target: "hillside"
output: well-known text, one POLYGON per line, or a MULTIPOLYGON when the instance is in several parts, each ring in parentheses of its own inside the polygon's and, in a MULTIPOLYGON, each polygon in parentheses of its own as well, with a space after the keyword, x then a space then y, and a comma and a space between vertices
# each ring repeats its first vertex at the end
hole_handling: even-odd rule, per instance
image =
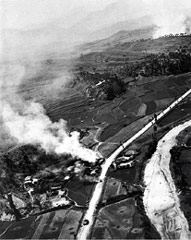
POLYGON ((122 21, 117 22, 113 24, 111 24, 105 27, 103 27, 89 34, 90 39, 95 40, 101 40, 107 38, 108 38, 112 35, 116 34, 117 32, 124 31, 131 31, 143 28, 147 28, 149 26, 153 24, 153 18, 150 16, 145 16, 135 19, 133 19, 122 21))
MULTIPOLYGON (((101 41, 94 47, 106 45, 110 39, 111 44, 100 51, 83 54, 77 59, 68 60, 60 58, 48 58, 31 66, 24 66, 11 67, 12 75, 7 77, 13 79, 17 88, 17 92, 26 100, 35 100, 42 103, 47 115, 54 123, 62 119, 67 120, 67 132, 78 131, 80 135, 80 141, 85 146, 101 153, 104 158, 108 157, 122 143, 134 135, 141 129, 158 113, 166 107, 191 87, 191 36, 168 36, 157 39, 148 38, 130 41, 131 32, 121 31, 106 40, 101 41), (16 75, 24 69, 22 77, 16 75), (179 71, 173 73, 175 68, 179 71)), ((100 169, 100 164, 91 165, 79 159, 75 159, 69 155, 62 155, 48 154, 37 146, 26 145, 14 147, 0 156, 0 183, 3 187, 0 192, 1 209, 0 216, 0 232, 4 238, 23 238, 51 238, 74 239, 82 221, 82 217, 87 209, 100 169), (10 205, 11 199, 6 198, 8 192, 12 192, 12 201, 16 206, 10 205), (65 201, 63 205, 54 205, 61 200, 65 201), (16 219, 22 219, 12 224, 11 220, 16 219), (33 189, 33 196, 29 193, 33 189), (34 214, 41 215, 37 218, 34 214), (58 194, 55 188, 59 189, 58 194), (9 230, 5 231, 9 225, 9 230)), ((101 238, 107 234, 106 224, 110 223, 111 235, 114 239, 119 237, 148 239, 159 238, 145 214, 142 202, 142 177, 144 165, 155 150, 157 140, 176 124, 190 118, 191 114, 191 99, 188 98, 132 145, 127 149, 134 153, 132 166, 120 167, 114 165, 110 168, 102 199, 99 206, 96 220, 92 230, 92 238, 101 238)), ((133 31, 134 36, 146 36, 154 30, 151 26, 150 31, 141 29, 133 31)), ((1 141, 5 142, 9 137, 1 135, 1 141)), ((10 85, 10 96, 13 90, 10 85)))
POLYGON ((176 51, 179 47, 186 46, 189 50, 191 47, 191 35, 182 35, 178 36, 171 35, 163 37, 156 39, 152 39, 151 36, 155 28, 151 27, 145 29, 130 31, 131 32, 121 31, 115 34, 109 38, 101 41, 88 44, 84 45, 81 49, 82 53, 79 59, 79 65, 84 67, 86 69, 94 67, 98 70, 102 70, 111 67, 113 68, 118 67, 122 67, 122 65, 129 63, 133 63, 144 60, 147 55, 153 54, 164 53, 168 53, 171 51, 176 51), (86 50, 88 53, 84 54, 86 50))
MULTIPOLYGON (((93 11, 87 16, 86 16, 80 21, 79 21, 71 27, 72 32, 80 33, 84 33, 87 35, 91 34, 94 32, 99 31, 104 28, 107 28, 120 22, 129 21, 131 22, 132 20, 136 21, 142 17, 149 15, 149 12, 148 12, 146 7, 142 0, 136 0, 136 5, 135 5, 133 0, 121 0, 110 4, 105 8, 103 10, 93 11), (137 11, 137 6, 139 6, 139 11, 137 11)), ((98 35, 99 37, 103 37, 103 34, 102 36, 98 35)), ((147 25, 148 25, 152 23, 148 23, 147 25)))
MULTIPOLYGON (((114 47, 118 44, 134 41, 141 39, 145 39, 150 38, 152 37, 156 27, 152 25, 150 26, 149 25, 139 28, 138 26, 133 30, 120 30, 120 32, 118 27, 118 31, 109 37, 107 38, 92 42, 83 44, 77 47, 76 50, 85 54, 85 53, 92 52, 103 51, 112 47, 114 47)), ((124 25, 122 29, 126 28, 124 25)))

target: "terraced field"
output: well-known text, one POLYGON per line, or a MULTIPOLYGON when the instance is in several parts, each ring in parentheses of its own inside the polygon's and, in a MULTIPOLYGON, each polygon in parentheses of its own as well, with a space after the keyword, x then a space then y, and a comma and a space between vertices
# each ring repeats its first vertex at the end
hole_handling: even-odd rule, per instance
MULTIPOLYGON (((138 169, 143 169, 142 163, 144 159, 144 155, 146 152, 151 141, 152 131, 144 135, 133 144, 129 149, 140 150, 142 153, 136 157, 136 164, 135 168, 125 169, 114 171, 110 169, 97 216, 91 235, 91 239, 98 239, 102 238, 109 239, 140 238, 142 239, 159 238, 158 233, 153 229, 145 215, 140 198, 142 192, 132 192, 131 198, 124 183, 130 186, 140 180, 138 169)), ((49 239, 53 238, 64 239, 74 239, 80 226, 85 207, 78 208, 72 207, 73 208, 62 209, 46 213, 38 217, 32 217, 18 222, 0 223, 0 238, 5 239, 22 238, 49 239)), ((85 196, 90 196, 94 184, 85 186, 73 181, 74 182, 69 182, 67 187, 70 189, 70 197, 76 200, 76 202, 84 206, 85 202, 89 199, 85 196)), ((173 117, 178 114, 180 122, 185 115, 181 115, 182 109, 186 112, 189 108, 190 100, 188 99, 177 108, 170 113, 167 118, 177 120, 173 117)), ((181 167, 185 175, 189 175, 190 171, 188 170, 189 154, 186 149, 181 156, 181 162, 184 162, 185 166, 181 167)), ((164 134, 163 130, 169 125, 173 123, 173 121, 167 121, 165 117, 160 123, 161 127, 157 133, 159 139, 164 134)), ((189 200, 189 196, 183 196, 181 201, 184 207, 187 208, 187 215, 189 216, 190 212, 188 204, 189 200)), ((184 143, 189 144, 190 140, 190 135, 184 135, 184 139, 180 140, 184 143)), ((189 111, 189 117, 191 114, 189 111)))
MULTIPOLYGON (((141 78, 137 80, 133 86, 127 86, 127 92, 111 101, 90 100, 85 97, 83 91, 87 86, 82 83, 78 83, 74 88, 70 79, 73 77, 67 72, 65 77, 67 60, 63 62, 58 59, 51 64, 43 63, 40 67, 35 65, 31 70, 27 68, 24 77, 28 74, 31 76, 26 78, 19 87, 18 92, 26 99, 34 98, 42 103, 46 110, 47 114, 53 121, 57 121, 61 118, 67 120, 68 128, 71 129, 75 127, 80 128, 89 129, 90 136, 95 126, 99 131, 96 137, 96 139, 101 142, 111 142, 113 146, 107 145, 105 149, 105 144, 99 146, 100 151, 104 154, 108 152, 107 147, 111 151, 117 146, 112 143, 119 143, 119 134, 122 141, 128 134, 128 128, 136 129, 140 127, 148 121, 147 116, 151 117, 156 112, 161 110, 177 97, 188 89, 191 85, 191 74, 186 74, 175 76, 168 76, 141 78), (37 73, 34 72, 35 67, 39 67, 37 73)), ((97 146, 96 141, 91 144, 95 143, 95 147, 97 146)))
MULTIPOLYGON (((126 92, 121 96, 111 101, 88 100, 80 91, 72 90, 72 95, 68 96, 60 95, 56 98, 51 99, 51 101, 45 101, 44 106, 48 115, 53 121, 57 121, 61 118, 67 120, 69 129, 76 127, 78 128, 89 129, 90 136, 91 138, 91 132, 96 127, 99 131, 96 137, 98 141, 103 142, 103 144, 99 146, 99 150, 106 155, 113 150, 117 146, 114 144, 119 144, 119 139, 124 140, 129 133, 130 128, 132 133, 133 133, 148 121, 149 118, 156 112, 160 111, 173 101, 177 97, 188 89, 191 85, 191 74, 185 74, 176 76, 145 78, 139 79, 134 86, 129 86, 126 92), (106 147, 104 142, 108 143, 106 147), (109 142, 113 143, 109 145, 109 142)), ((97 146, 96 141, 94 141, 95 147, 97 146)), ((86 137, 86 142, 88 142, 86 137)))
MULTIPOLYGON (((65 91, 65 80, 57 73, 64 71, 61 66, 55 69, 55 64, 52 71, 51 69, 48 75, 42 75, 20 85, 18 92, 26 99, 33 98, 43 104, 47 114, 52 121, 57 121, 62 118, 67 121, 68 131, 74 129, 83 130, 87 133, 80 140, 85 146, 98 150, 105 158, 109 155, 124 141, 130 138, 144 126, 157 113, 163 109, 189 88, 191 87, 191 73, 176 76, 143 78, 136 80, 133 85, 127 84, 126 92, 111 101, 105 101, 89 99, 84 95, 84 90, 87 86, 81 83, 77 83, 77 86, 67 85, 67 95, 65 91), (52 86, 59 90, 55 96, 52 86)), ((133 185, 141 182, 141 176, 145 161, 147 160, 144 154, 148 149, 145 145, 149 145, 151 140, 155 137, 161 137, 168 127, 191 116, 191 98, 184 102, 166 117, 159 122, 157 134, 153 138, 153 131, 152 129, 138 141, 130 147, 142 153, 136 157, 136 163, 134 167, 115 171, 109 169, 108 177, 98 211, 98 215, 95 222, 92 232, 92 239, 105 238, 105 239, 116 238, 158 238, 157 234, 149 223, 146 217, 141 204, 141 193, 132 193, 133 197, 128 195, 129 191, 124 187, 124 183, 127 185, 133 185)), ((16 238, 25 238, 46 239, 50 238, 69 239, 74 239, 80 226, 82 218, 95 185, 94 183, 86 183, 74 178, 64 186, 69 190, 68 195, 78 206, 70 208, 53 211, 42 215, 38 217, 34 216, 22 221, 13 223, 0 222, 0 238, 7 239, 16 238)), ((185 180, 189 184, 188 177, 190 173, 189 165, 190 167, 189 158, 190 150, 186 150, 180 155, 185 164, 180 168, 184 172, 185 180)), ((48 170, 55 171, 63 167, 62 161, 51 163, 48 170)), ((182 201, 186 205, 190 198, 184 196, 182 201)), ((187 144, 190 146, 191 141, 189 137, 187 144)))

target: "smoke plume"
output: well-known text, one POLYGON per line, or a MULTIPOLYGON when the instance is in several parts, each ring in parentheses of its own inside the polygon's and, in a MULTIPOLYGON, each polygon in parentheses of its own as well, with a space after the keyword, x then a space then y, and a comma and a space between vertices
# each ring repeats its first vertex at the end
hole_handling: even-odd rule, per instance
POLYGON ((18 95, 17 90, 19 85, 22 81, 25 74, 25 70, 22 66, 10 65, 5 67, 3 75, 1 73, 0 88, 1 93, 0 98, 0 120, 1 124, 0 135, 1 136, 3 128, 4 133, 6 132, 6 141, 8 140, 15 144, 31 144, 36 145, 44 149, 47 153, 64 154, 70 154, 75 157, 91 162, 95 162, 96 158, 98 157, 98 153, 84 147, 79 141, 79 133, 75 132, 69 133, 67 127, 67 122, 62 119, 58 122, 52 122, 46 114, 45 110, 41 104, 33 101, 24 101, 21 96, 18 95))
POLYGON ((154 18, 154 22, 158 28, 153 38, 157 38, 168 34, 171 34, 190 33, 190 29, 191 23, 189 19, 191 16, 191 1, 189 0, 143 0, 146 4, 148 8, 148 10, 153 17, 154 18))

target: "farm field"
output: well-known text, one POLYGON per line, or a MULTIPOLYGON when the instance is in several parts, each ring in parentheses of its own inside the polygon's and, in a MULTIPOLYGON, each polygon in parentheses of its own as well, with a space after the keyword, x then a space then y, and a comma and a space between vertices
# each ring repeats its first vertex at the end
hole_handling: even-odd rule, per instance
MULTIPOLYGON (((122 64, 138 62, 144 60, 146 48, 148 53, 164 52, 177 49, 183 43, 190 45, 190 37, 181 37, 176 40, 170 38, 120 43, 96 53, 82 54, 83 59, 56 59, 37 63, 31 67, 27 66, 21 82, 17 82, 16 74, 12 76, 16 82, 17 94, 26 101, 35 101, 41 103, 44 108, 46 114, 52 122, 57 122, 61 119, 66 120, 66 131, 69 136, 73 130, 79 132, 79 142, 88 148, 100 152, 103 158, 107 158, 118 147, 125 141, 130 138, 140 130, 151 120, 177 98, 191 87, 191 73, 163 76, 136 76, 132 77, 126 76, 122 79, 116 77, 122 64), (87 92, 90 86, 95 92, 97 87, 105 81, 108 85, 112 84, 104 79, 96 79, 97 74, 100 78, 107 75, 99 75, 105 71, 112 72, 108 76, 124 83, 124 90, 119 93, 115 93, 113 97, 92 96, 87 92), (84 78, 77 76, 76 72, 90 77, 84 78), (100 54, 103 56, 103 60, 99 60, 100 54), (91 72, 88 76, 87 71, 91 72)), ((48 198, 49 190, 61 187, 72 203, 64 207, 54 208, 31 216, 16 222, 0 221, 0 239, 28 238, 33 239, 75 239, 90 201, 100 170, 100 165, 94 178, 85 178, 85 170, 81 170, 82 174, 65 170, 73 166, 77 160, 82 161, 69 155, 64 156, 43 152, 37 148, 29 145, 14 147, 8 141, 4 144, 7 135, 0 128, 0 138, 2 150, 7 143, 10 150, 0 163, 1 168, 0 177, 2 187, 1 196, 11 190, 20 198, 33 199, 27 192, 23 183, 26 177, 34 176, 40 179, 41 192, 48 198)), ((95 221, 90 234, 92 239, 156 239, 160 237, 146 216, 142 200, 144 186, 142 178, 145 164, 155 150, 157 141, 167 132, 176 125, 191 117, 191 98, 190 96, 180 104, 159 122, 126 149, 137 153, 132 158, 133 164, 120 168, 116 165, 112 165, 108 171, 104 189, 100 202, 96 211, 95 221)), ((177 188, 181 190, 180 199, 188 221, 191 227, 191 197, 190 190, 191 186, 190 173, 191 136, 185 132, 180 136, 180 151, 172 166, 174 176, 177 181, 177 188)), ((107 85, 99 89, 103 93, 112 91, 107 85)), ((91 166, 83 163, 83 167, 90 171, 91 176, 91 166)), ((12 86, 8 95, 10 97, 15 90, 12 86)), ((0 207, 7 200, 3 197, 0 202, 0 207)), ((119 86, 114 84, 114 88, 118 89, 119 86)))
MULTIPOLYGON (((92 69, 92 66, 96 67, 97 69, 101 71, 106 68, 120 67, 124 62, 129 63, 137 61, 138 62, 142 61, 145 57, 145 54, 150 54, 165 53, 169 51, 175 51, 178 47, 183 45, 190 46, 190 36, 180 36, 178 37, 174 36, 169 37, 164 37, 156 39, 148 39, 148 38, 137 41, 121 41, 120 43, 121 38, 119 38, 117 43, 113 41, 109 46, 103 41, 102 43, 101 41, 97 43, 91 45, 93 46, 87 44, 86 49, 81 49, 86 51, 78 65, 82 66, 88 70, 92 69), (90 53, 86 54, 89 49, 90 53), (100 47, 102 48, 100 52, 100 47)), ((150 29, 145 29, 146 31, 150 31, 150 29)))
MULTIPOLYGON (((134 158, 135 166, 130 168, 114 170, 110 167, 108 174, 109 179, 107 180, 104 192, 102 196, 102 206, 99 211, 92 232, 92 238, 97 239, 105 237, 115 239, 117 235, 122 239, 127 238, 159 238, 152 227, 153 226, 147 225, 148 221, 141 206, 142 202, 142 192, 141 188, 136 189, 136 184, 141 185, 142 183, 144 189, 143 178, 144 166, 155 150, 156 142, 174 126, 179 124, 187 119, 190 119, 191 114, 190 113, 182 115, 182 112, 186 111, 188 105, 191 101, 187 99, 174 110, 166 117, 159 122, 157 130, 154 137, 153 132, 153 128, 144 134, 130 146, 126 151, 136 151, 140 153, 134 158), (112 211, 115 207, 115 204, 119 204, 116 208, 120 209, 119 205, 126 200, 119 198, 126 195, 127 203, 130 198, 132 201, 138 201, 136 205, 133 204, 135 213, 144 214, 138 217, 142 220, 137 222, 137 230, 133 228, 132 215, 124 216, 127 220, 122 220, 115 223, 115 219, 121 219, 115 211, 112 211), (128 193, 122 192, 121 194, 121 183, 128 193), (179 116, 172 121, 171 121, 171 120, 175 114, 179 116), (107 204, 107 196, 111 198, 107 204), (123 226, 123 223, 129 223, 129 225, 123 226), (111 206, 111 212, 107 212, 111 206), (154 235, 147 236, 148 232, 149 233, 154 235), (120 234, 118 233, 118 229, 121 229, 120 234), (123 235, 123 229, 126 236, 123 235), (120 190, 120 194, 116 193, 120 190), (111 194, 114 197, 110 197, 111 194), (131 235, 132 233, 136 235, 131 235), (169 117, 169 121, 167 121, 169 117)), ((175 179, 179 179, 180 175, 183 176, 184 179, 190 187, 190 172, 189 168, 190 158, 190 149, 186 149, 181 153, 178 168, 179 177, 175 173, 175 179), (180 162, 182 166, 180 169, 180 162)), ((184 191, 181 187, 177 187, 183 192, 180 196, 181 202, 188 220, 190 223, 190 209, 189 205, 190 197, 188 193, 188 189, 184 191)), ((190 144, 190 129, 188 129, 181 139, 181 144, 190 144)), ((127 209, 131 209, 131 205, 129 205, 127 209)))
MULTIPOLYGON (((145 160, 144 155, 148 148, 149 142, 151 142, 151 137, 152 131, 144 135, 131 146, 130 149, 137 149, 141 150, 141 154, 134 158, 137 162, 136 171, 132 168, 128 169, 118 170, 114 172, 111 170, 109 171, 108 178, 102 198, 103 205, 101 205, 91 234, 91 239, 110 238, 114 239, 117 237, 118 239, 131 238, 159 238, 158 233, 153 229, 144 213, 140 197, 142 193, 134 191, 132 196, 128 196, 126 192, 129 192, 123 183, 127 183, 126 186, 130 186, 138 181, 140 184, 140 178, 137 178, 138 166, 143 170, 140 160, 144 158, 143 165, 145 160), (119 199, 120 195, 123 199, 119 199)), ((1 238, 6 239, 10 239, 14 237, 20 238, 45 239, 53 237, 59 239, 67 238, 68 239, 73 239, 77 233, 82 216, 85 208, 78 209, 72 208, 68 208, 66 209, 53 211, 37 217, 31 217, 26 220, 22 220, 14 223, 10 222, 2 222, 0 230, 1 238), (2 234, 8 226, 9 226, 9 230, 3 234, 2 234), (21 231, 23 227, 25 231, 21 231)), ((87 195, 91 188, 85 188, 82 185, 82 188, 73 181, 68 183, 68 186, 71 192, 76 192, 76 198, 74 193, 69 196, 75 199, 79 198, 84 202, 87 200, 83 199, 82 195, 87 195)), ((182 205, 185 206, 188 216, 190 214, 188 204, 190 198, 186 195, 181 198, 182 205)), ((181 156, 181 162, 184 158, 185 165, 187 161, 189 161, 187 150, 184 150, 181 156)), ((174 125, 172 122, 168 122, 168 124, 163 126, 159 129, 158 137, 165 133, 161 130, 168 126, 174 125)), ((181 113, 181 109, 187 108, 188 102, 184 102, 177 113, 181 113)), ((190 142, 190 136, 187 135, 183 142, 188 143, 190 142)), ((176 109, 169 114, 170 120, 174 113, 176 109)), ((185 174, 189 174, 187 166, 185 174)))
POLYGON ((114 203, 102 208, 99 212, 94 227, 91 237, 91 239, 137 239, 154 238, 158 238, 157 233, 150 229, 152 227, 144 220, 144 216, 140 209, 136 206, 136 200, 133 198, 129 198, 124 200, 114 203))
MULTIPOLYGON (((172 102, 177 97, 186 91, 191 85, 190 74, 184 74, 179 76, 159 77, 153 78, 151 83, 140 79, 135 87, 128 87, 127 91, 120 97, 108 102, 109 101, 88 100, 82 95, 73 95, 70 99, 70 101, 66 99, 55 99, 49 104, 45 104, 45 108, 48 115, 54 122, 62 118, 66 119, 68 123, 68 128, 75 128, 89 129, 90 133, 96 126, 100 133, 97 136, 97 140, 104 143, 98 147, 102 150, 103 155, 104 153, 105 146, 104 142, 119 143, 119 138, 123 141, 128 133, 125 129, 139 129, 140 123, 145 124, 148 120, 146 116, 152 117, 153 114, 159 112, 172 102), (159 89, 166 89, 162 91, 159 89), (139 94, 141 90, 141 96, 139 94), (100 131, 100 126, 102 130, 100 131), (119 133, 120 137, 118 138, 119 133)), ((109 146, 112 150, 114 146, 109 146)), ((107 144, 105 148, 108 148, 107 144)))
POLYGON ((85 207, 87 204, 87 202, 91 196, 94 188, 95 183, 79 181, 79 179, 77 178, 75 179, 73 179, 66 184, 65 187, 69 190, 68 195, 71 199, 72 199, 80 206, 81 206, 85 207))
POLYGON ((31 217, 25 220, 23 220, 9 224, 9 230, 3 233, 2 229, 2 225, 6 223, 1 224, 1 239, 21 239, 19 238, 26 239, 54 239, 52 238, 61 239, 73 239, 78 229, 81 217, 82 217, 82 212, 79 210, 68 209, 66 210, 59 210, 44 214, 41 216, 35 217, 31 217))
MULTIPOLYGON (((73 95, 70 100, 66 99, 51 101, 51 104, 45 104, 46 111, 49 117, 54 121, 63 118, 67 120, 69 129, 76 128, 87 130, 87 135, 82 138, 81 141, 86 141, 87 145, 93 143, 104 156, 108 156, 115 148, 138 131, 152 118, 154 114, 162 110, 177 97, 191 86, 190 75, 175 77, 161 77, 150 83, 144 82, 132 87, 128 87, 127 92, 111 101, 96 101, 88 100, 81 95, 73 95), (185 85, 178 84, 183 77, 185 85), (165 93, 157 90, 162 88, 166 89, 165 93), (138 93, 140 88, 141 94, 138 93), (91 138, 87 141, 88 137, 91 138), (134 105, 134 99, 136 104, 134 105)), ((124 187, 124 182, 130 186, 136 183, 141 183, 141 174, 145 162, 144 153, 146 150, 144 146, 148 144, 149 135, 151 139, 152 130, 150 130, 147 135, 138 140, 130 149, 141 150, 143 153, 135 158, 136 163, 135 167, 115 171, 109 170, 108 176, 100 207, 92 232, 92 239, 107 238, 158 238, 157 234, 150 224, 144 212, 140 198, 142 193, 134 190, 129 197, 129 188, 124 187), (116 223, 115 219, 120 219, 116 223), (147 138, 146 142, 144 138, 147 138)), ((77 179, 71 179, 65 186, 68 190, 68 196, 80 206, 82 210, 74 210, 69 208, 64 210, 58 210, 44 214, 36 220, 32 216, 27 220, 23 220, 10 225, 10 229, 1 236, 5 239, 14 238, 12 237, 25 238, 27 237, 40 239, 55 238, 61 238, 74 239, 77 233, 87 203, 93 191, 94 183, 89 183, 85 184, 77 179), (21 231, 23 226, 25 226, 25 231, 21 231)), ((191 115, 190 98, 181 104, 159 123, 159 130, 172 125, 183 119, 187 118, 191 115)), ((63 166, 62 161, 60 160, 46 167, 51 170, 58 169, 63 166)), ((188 163, 181 167, 185 175, 190 173, 188 169, 188 163)), ((189 196, 184 196, 182 202, 187 206, 189 202, 189 196)), ((187 215, 189 217, 190 211, 188 206, 187 215)), ((7 228, 4 223, 3 229, 7 228)), ((184 153, 184 158, 188 155, 184 153)))

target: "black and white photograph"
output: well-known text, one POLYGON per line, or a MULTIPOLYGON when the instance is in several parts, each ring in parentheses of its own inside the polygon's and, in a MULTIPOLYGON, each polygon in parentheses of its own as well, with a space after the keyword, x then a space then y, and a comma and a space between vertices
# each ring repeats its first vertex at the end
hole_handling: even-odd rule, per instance
POLYGON ((81 240, 138 239, 187 240, 191 239, 191 0, 0 0, 0 239, 40 239, 81 240))

